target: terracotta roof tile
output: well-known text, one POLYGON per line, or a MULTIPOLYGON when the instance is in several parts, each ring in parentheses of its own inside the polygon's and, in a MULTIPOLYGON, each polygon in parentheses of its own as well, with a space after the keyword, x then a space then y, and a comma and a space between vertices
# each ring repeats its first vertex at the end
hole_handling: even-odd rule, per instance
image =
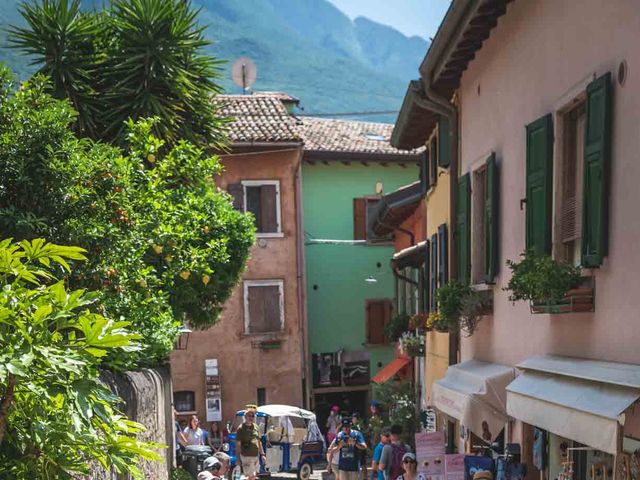
POLYGON ((264 94, 238 95, 219 95, 215 97, 214 103, 218 104, 222 115, 233 119, 227 126, 227 130, 232 143, 243 142, 295 142, 300 141, 300 136, 296 128, 299 121, 288 113, 281 100, 281 95, 268 93, 264 94))
POLYGON ((394 124, 377 123, 358 121, 350 121, 308 117, 303 117, 302 124, 298 127, 304 141, 305 151, 346 152, 403 155, 415 155, 422 149, 410 150, 400 150, 393 147, 389 143, 394 124))

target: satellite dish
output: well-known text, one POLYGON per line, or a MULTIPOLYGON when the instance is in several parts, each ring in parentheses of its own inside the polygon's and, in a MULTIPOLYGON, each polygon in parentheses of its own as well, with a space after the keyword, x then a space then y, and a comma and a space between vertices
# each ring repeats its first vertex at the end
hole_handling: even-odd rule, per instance
POLYGON ((234 63, 231 70, 233 83, 243 88, 243 93, 254 84, 257 76, 257 68, 254 62, 249 57, 239 57, 234 63))

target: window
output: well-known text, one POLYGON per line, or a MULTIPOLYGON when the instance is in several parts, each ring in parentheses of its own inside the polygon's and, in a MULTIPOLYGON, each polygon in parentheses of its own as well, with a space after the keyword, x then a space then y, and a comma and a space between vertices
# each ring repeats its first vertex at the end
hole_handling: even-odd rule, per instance
POLYGON ((430 300, 429 311, 434 313, 437 309, 438 267, 438 252, 439 250, 437 234, 432 234, 430 242, 430 261, 429 270, 430 300))
POLYGON ((173 395, 174 400, 174 404, 176 411, 181 412, 190 412, 195 411, 195 393, 192 391, 176 391, 173 395))
POLYGON ((257 232, 257 236, 261 237, 278 236, 282 236, 281 221, 280 192, 280 184, 278 180, 249 180, 243 181, 239 184, 229 184, 228 191, 233 197, 233 204, 236 209, 253 214, 257 232))
POLYGON ((471 277, 471 254, 470 249, 471 245, 470 228, 471 222, 470 213, 470 199, 471 195, 470 188, 470 174, 468 173, 458 178, 456 201, 456 226, 455 235, 457 259, 457 279, 464 284, 469 284, 471 277))
POLYGON ((577 106, 561 116, 563 133, 562 156, 559 167, 558 192, 560 197, 556 214, 557 236, 556 235, 557 245, 556 253, 557 257, 576 265, 580 264, 581 254, 581 219, 582 209, 584 142, 586 112, 584 102, 580 102, 577 106))
POLYGON ((253 280, 255 281, 244 281, 245 334, 274 333, 281 332, 284 326, 283 295, 283 282, 280 280, 253 280))
POLYGON ((432 187, 436 185, 438 176, 438 146, 437 137, 435 134, 431 139, 429 143, 430 158, 429 171, 429 186, 432 187))
POLYGON ((365 300, 366 320, 366 334, 367 344, 376 345, 387 344, 388 342, 384 332, 384 328, 391 321, 392 307, 392 301, 389 299, 369 299, 365 300))
POLYGON ((485 207, 484 209, 485 196, 486 168, 483 166, 475 170, 472 175, 471 199, 472 213, 471 236, 472 240, 471 254, 472 284, 479 284, 485 282, 485 207))
POLYGON ((267 401, 266 392, 266 388, 257 388, 257 405, 260 406, 266 405, 267 401))
POLYGON ((372 240, 369 235, 368 230, 369 219, 379 200, 377 197, 365 197, 361 198, 353 198, 353 212, 354 240, 372 240))

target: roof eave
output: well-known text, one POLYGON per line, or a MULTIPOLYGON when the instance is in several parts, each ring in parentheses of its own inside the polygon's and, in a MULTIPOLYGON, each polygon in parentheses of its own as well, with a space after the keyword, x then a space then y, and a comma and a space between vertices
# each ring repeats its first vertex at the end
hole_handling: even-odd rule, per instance
POLYGON ((385 238, 389 235, 414 213, 424 196, 424 189, 419 181, 400 188, 382 197, 375 206, 367 226, 368 230, 374 237, 385 238))
POLYGON ((420 106, 418 101, 420 97, 421 87, 419 80, 412 80, 409 84, 395 125, 391 137, 391 145, 396 148, 402 150, 411 150, 423 146, 437 122, 438 114, 420 106))
POLYGON ((303 160, 310 162, 318 161, 325 162, 335 161, 346 162, 352 161, 355 162, 369 162, 386 163, 405 164, 418 163, 420 159, 420 153, 388 153, 372 152, 350 151, 314 150, 305 149, 303 155, 303 160))

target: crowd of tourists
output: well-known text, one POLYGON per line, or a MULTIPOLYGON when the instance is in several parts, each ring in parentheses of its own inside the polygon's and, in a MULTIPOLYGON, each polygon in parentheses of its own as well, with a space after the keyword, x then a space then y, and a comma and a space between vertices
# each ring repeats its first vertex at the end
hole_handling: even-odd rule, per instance
POLYGON ((380 407, 374 400, 371 405, 371 417, 365 425, 359 414, 354 413, 350 416, 342 416, 338 405, 333 406, 326 423, 328 447, 327 452, 327 470, 337 480, 364 480, 369 476, 368 469, 370 469, 370 480, 417 480, 417 462, 415 454, 411 452, 411 447, 402 440, 403 428, 399 425, 393 425, 389 427, 383 427, 382 417, 380 407), (372 456, 370 465, 367 461, 370 444, 372 456))

